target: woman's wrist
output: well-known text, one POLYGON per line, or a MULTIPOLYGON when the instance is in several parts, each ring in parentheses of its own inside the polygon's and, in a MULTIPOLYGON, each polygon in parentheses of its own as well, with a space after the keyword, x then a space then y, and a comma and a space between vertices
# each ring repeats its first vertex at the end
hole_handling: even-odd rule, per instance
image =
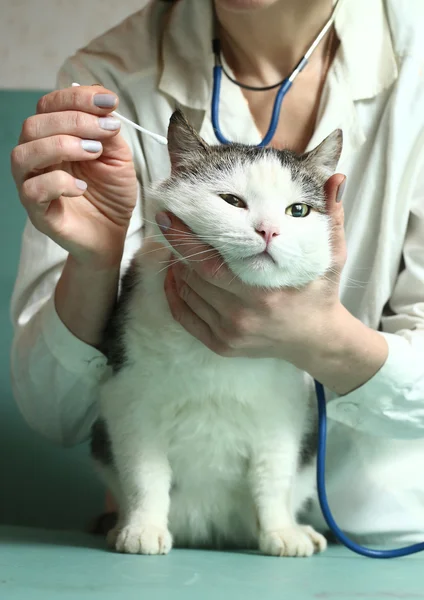
POLYGON ((101 344, 105 327, 108 321, 117 297, 120 274, 120 262, 116 262, 110 266, 102 268, 87 264, 79 263, 69 255, 55 290, 55 305, 58 316, 72 334, 87 344, 97 347, 101 344))
POLYGON ((388 348, 385 338, 376 331, 368 327, 358 320, 344 307, 340 304, 336 308, 332 316, 319 336, 316 344, 312 344, 309 348, 296 363, 298 367, 307 372, 315 379, 334 392, 339 395, 345 395, 353 391, 367 382, 377 373, 387 360, 388 348))

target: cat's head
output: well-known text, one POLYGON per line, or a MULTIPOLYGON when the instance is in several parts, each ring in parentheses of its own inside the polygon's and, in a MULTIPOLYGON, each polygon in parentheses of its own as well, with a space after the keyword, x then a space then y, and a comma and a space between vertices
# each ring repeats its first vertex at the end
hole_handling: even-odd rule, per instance
POLYGON ((187 224, 203 241, 217 249, 233 273, 247 284, 266 287, 300 287, 322 276, 331 267, 330 221, 326 213, 324 184, 335 171, 342 150, 342 131, 337 129, 315 149, 301 156, 285 151, 234 144, 209 146, 187 122, 181 112, 177 111, 171 117, 168 133, 168 147, 172 168, 171 177, 160 186, 161 204, 187 224))

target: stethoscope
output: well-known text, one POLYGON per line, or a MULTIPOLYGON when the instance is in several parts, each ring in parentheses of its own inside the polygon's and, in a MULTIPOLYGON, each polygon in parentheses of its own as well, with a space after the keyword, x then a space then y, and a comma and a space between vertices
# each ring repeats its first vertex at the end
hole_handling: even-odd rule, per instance
POLYGON ((221 59, 221 47, 219 38, 215 36, 212 42, 212 48, 215 59, 213 71, 213 84, 211 108, 211 120, 215 135, 218 141, 223 144, 227 144, 231 143, 222 133, 219 122, 219 102, 221 87, 222 73, 233 83, 241 88, 253 91, 268 91, 279 87, 274 103, 269 127, 264 139, 257 145, 260 147, 267 146, 271 141, 275 134, 279 120, 281 105, 286 95, 297 77, 309 62, 309 59, 335 21, 336 11, 340 0, 337 0, 330 17, 320 32, 304 55, 288 77, 273 85, 261 87, 256 87, 243 84, 234 79, 226 70, 223 65, 221 59))

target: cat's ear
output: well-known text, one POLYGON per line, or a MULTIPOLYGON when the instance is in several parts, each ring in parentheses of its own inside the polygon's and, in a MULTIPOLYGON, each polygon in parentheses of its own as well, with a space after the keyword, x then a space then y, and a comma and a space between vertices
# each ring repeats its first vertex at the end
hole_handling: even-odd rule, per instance
POLYGON ((343 136, 341 128, 334 131, 326 138, 316 148, 302 156, 302 159, 306 165, 310 168, 318 170, 324 177, 329 178, 335 173, 341 154, 343 145, 343 136))
POLYGON ((176 110, 172 115, 169 123, 168 132, 168 149, 171 162, 172 172, 177 171, 181 166, 190 161, 206 155, 208 153, 209 147, 188 122, 183 114, 180 110, 176 110))

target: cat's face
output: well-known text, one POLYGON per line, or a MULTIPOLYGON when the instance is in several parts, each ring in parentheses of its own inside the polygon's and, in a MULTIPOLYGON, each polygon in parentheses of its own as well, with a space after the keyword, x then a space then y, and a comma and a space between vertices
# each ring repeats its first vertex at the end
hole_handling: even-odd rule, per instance
MULTIPOLYGON (((168 141, 172 167, 171 178, 159 188, 165 208, 180 218, 206 243, 216 248, 234 274, 250 285, 269 287, 300 287, 324 274, 331 267, 330 222, 325 210, 324 184, 334 172, 341 153, 342 137, 340 129, 333 133, 316 149, 301 158, 289 152, 238 145, 208 146, 191 128, 180 113, 174 113, 170 123, 168 141)), ((200 260, 207 255, 194 257, 200 260)))

